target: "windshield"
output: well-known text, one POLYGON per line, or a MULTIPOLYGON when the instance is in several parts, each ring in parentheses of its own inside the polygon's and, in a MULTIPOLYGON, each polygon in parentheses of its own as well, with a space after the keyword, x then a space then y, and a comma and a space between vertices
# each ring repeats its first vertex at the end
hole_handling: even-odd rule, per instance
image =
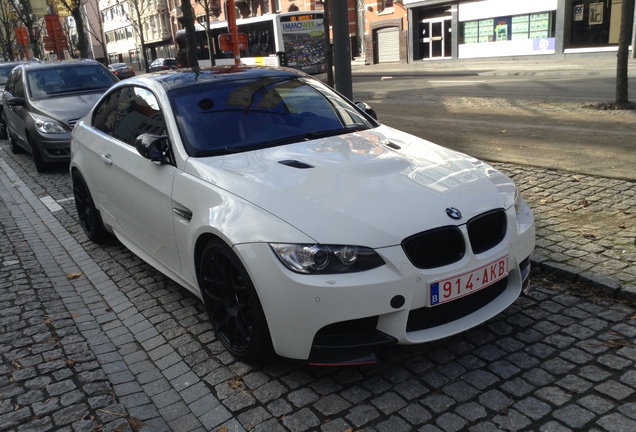
POLYGON ((79 92, 92 91, 102 91, 113 85, 113 81, 110 76, 103 68, 98 65, 81 65, 83 66, 71 67, 67 66, 61 67, 29 70, 27 73, 27 81, 30 93, 33 98, 44 98, 56 95, 79 92))
POLYGON ((216 83, 175 90, 170 93, 171 103, 188 153, 192 156, 209 156, 265 148, 376 127, 376 123, 352 104, 315 79, 302 77, 291 78, 263 77, 255 79, 216 83))

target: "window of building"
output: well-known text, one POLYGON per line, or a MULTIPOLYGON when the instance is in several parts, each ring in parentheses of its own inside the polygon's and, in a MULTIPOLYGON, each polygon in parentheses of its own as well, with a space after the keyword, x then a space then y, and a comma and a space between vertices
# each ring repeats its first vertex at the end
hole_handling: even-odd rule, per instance
POLYGON ((528 14, 468 21, 461 23, 460 44, 466 44, 525 39, 542 39, 554 37, 554 12, 542 12, 544 13, 528 14))
POLYGON ((566 2, 565 25, 566 32, 564 42, 565 48, 589 48, 614 45, 618 44, 621 16, 621 0, 610 0, 606 1, 592 0, 569 0, 566 2))

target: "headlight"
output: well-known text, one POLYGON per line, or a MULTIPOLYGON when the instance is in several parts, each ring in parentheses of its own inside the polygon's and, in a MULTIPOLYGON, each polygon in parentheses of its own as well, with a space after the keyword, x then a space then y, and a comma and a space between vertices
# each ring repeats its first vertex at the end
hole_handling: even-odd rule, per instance
POLYGON ((295 244, 287 244, 271 243, 271 247, 281 262, 292 271, 305 274, 330 274, 359 272, 378 267, 385 264, 384 260, 372 249, 358 246, 295 244))
POLYGON ((67 130, 58 122, 50 118, 43 116, 31 113, 32 118, 34 119, 34 123, 36 128, 40 133, 53 134, 60 134, 67 133, 67 130))

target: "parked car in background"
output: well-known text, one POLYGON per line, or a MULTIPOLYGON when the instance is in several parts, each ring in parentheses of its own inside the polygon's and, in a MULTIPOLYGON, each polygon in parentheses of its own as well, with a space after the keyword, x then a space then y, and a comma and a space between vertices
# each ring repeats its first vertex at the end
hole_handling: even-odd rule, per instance
POLYGON ((534 216, 510 178, 483 162, 378 123, 367 104, 353 104, 321 82, 301 72, 284 69, 229 67, 138 76, 112 86, 72 133, 70 171, 79 220, 87 236, 97 243, 113 232, 126 247, 202 299, 218 339, 234 357, 246 361, 262 360, 270 353, 314 364, 349 364, 374 362, 376 350, 395 344, 420 344, 446 337, 481 324, 509 307, 527 286, 534 240, 534 216))
POLYGON ((173 58, 157 58, 150 64, 149 69, 150 72, 163 71, 161 70, 178 69, 182 67, 177 60, 173 58))
POLYGON ((135 71, 132 67, 125 63, 115 63, 108 65, 109 70, 116 76, 121 80, 132 77, 136 75, 135 71))
POLYGON ((25 62, 12 62, 0 63, 0 139, 7 139, 6 128, 2 115, 3 105, 1 95, 3 91, 10 74, 14 67, 25 62))
POLYGON ((11 152, 18 153, 24 150, 32 154, 35 165, 38 172, 46 171, 50 163, 69 161, 70 157, 70 133, 76 122, 87 114, 102 94, 119 79, 103 65, 93 60, 80 60, 49 63, 29 63, 18 65, 12 70, 2 96, 4 105, 2 116, 3 121, 6 126, 11 152))

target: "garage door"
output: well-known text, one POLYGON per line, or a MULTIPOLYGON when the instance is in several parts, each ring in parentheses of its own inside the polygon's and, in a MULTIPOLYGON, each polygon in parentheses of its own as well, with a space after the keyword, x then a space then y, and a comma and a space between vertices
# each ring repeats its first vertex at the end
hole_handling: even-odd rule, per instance
POLYGON ((399 31, 398 27, 381 29, 377 31, 378 51, 378 63, 389 62, 400 62, 399 37, 399 31))

